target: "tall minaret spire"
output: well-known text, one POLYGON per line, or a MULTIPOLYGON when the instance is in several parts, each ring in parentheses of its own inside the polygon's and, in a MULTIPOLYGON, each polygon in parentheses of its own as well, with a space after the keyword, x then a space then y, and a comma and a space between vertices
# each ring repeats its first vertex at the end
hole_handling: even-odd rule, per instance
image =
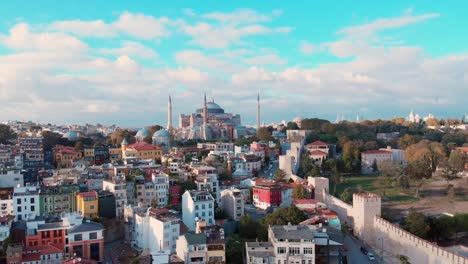
POLYGON ((257 134, 260 128, 260 121, 261 123, 260 118, 260 97, 258 92, 257 99, 257 134))
POLYGON ((207 140, 207 130, 207 107, 206 92, 204 95, 204 99, 203 116, 203 139, 207 140))
POLYGON ((167 129, 170 133, 171 132, 173 128, 172 123, 172 103, 171 96, 169 96, 168 103, 168 107, 167 112, 168 110, 168 120, 167 129))

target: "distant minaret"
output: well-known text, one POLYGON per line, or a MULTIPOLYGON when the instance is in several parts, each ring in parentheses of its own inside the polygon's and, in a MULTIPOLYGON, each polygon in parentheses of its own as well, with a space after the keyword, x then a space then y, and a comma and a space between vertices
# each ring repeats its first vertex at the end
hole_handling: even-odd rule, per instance
POLYGON ((168 105, 168 110, 167 108, 168 114, 168 119, 167 130, 170 132, 172 132, 173 127, 172 124, 172 103, 171 96, 169 96, 168 105))
POLYGON ((260 121, 261 123, 260 118, 260 99, 259 94, 258 92, 257 99, 257 134, 260 128, 260 121))
POLYGON ((203 116, 203 139, 207 140, 207 130, 207 107, 206 92, 204 95, 204 99, 203 116))

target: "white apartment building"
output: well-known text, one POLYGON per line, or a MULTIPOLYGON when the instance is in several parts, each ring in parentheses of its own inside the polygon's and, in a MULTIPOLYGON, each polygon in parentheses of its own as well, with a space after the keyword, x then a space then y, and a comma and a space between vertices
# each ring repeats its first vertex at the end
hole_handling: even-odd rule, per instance
POLYGON ((23 175, 22 175, 20 170, 6 170, 0 169, 0 188, 12 188, 23 187, 24 185, 24 180, 23 175))
POLYGON ((194 231, 196 227, 196 221, 205 221, 209 225, 215 225, 214 216, 214 199, 209 191, 193 191, 186 191, 182 196, 182 217, 183 223, 187 226, 189 230, 194 231))
POLYGON ((221 198, 222 208, 225 213, 231 218, 235 221, 239 221, 240 217, 244 216, 244 196, 242 192, 238 189, 226 189, 221 192, 221 198))
POLYGON ((127 204, 127 193, 125 177, 122 175, 116 175, 112 181, 106 180, 103 181, 103 190, 109 191, 113 193, 115 197, 116 205, 116 217, 123 217, 124 213, 124 209, 127 204))
POLYGON ((259 172, 261 170, 262 162, 262 158, 258 156, 251 154, 246 154, 242 157, 233 159, 235 170, 235 171, 240 170, 244 170, 249 172, 253 172, 255 171, 259 172))
POLYGON ((234 150, 234 143, 227 143, 221 142, 218 142, 214 143, 199 143, 197 144, 197 148, 208 149, 215 151, 226 152, 233 152, 234 150))
POLYGON ((169 176, 164 173, 160 172, 158 173, 153 173, 152 176, 152 180, 155 193, 155 198, 157 202, 158 207, 165 206, 168 204, 169 194, 169 176))
POLYGON ((340 255, 339 251, 342 244, 329 239, 326 229, 323 229, 319 226, 313 226, 309 225, 301 226, 290 225, 280 226, 269 226, 268 231, 269 241, 260 243, 256 242, 246 242, 246 259, 248 264, 266 263, 277 264, 275 263, 286 264, 294 263, 305 264, 315 264, 317 259, 319 261, 327 260, 329 253, 330 263, 339 263, 338 259, 340 255))
POLYGON ((11 194, 0 195, 0 217, 3 217, 9 215, 14 215, 13 204, 13 199, 11 194))
POLYGON ((392 154, 392 161, 394 165, 400 165, 405 166, 407 165, 407 161, 405 157, 405 150, 399 149, 394 149, 389 146, 386 148, 381 148, 378 150, 386 150, 391 152, 392 154))
POLYGON ((145 212, 140 214, 136 213, 134 221, 134 230, 132 234, 133 245, 141 249, 148 249, 151 254, 164 251, 167 254, 176 253, 176 243, 180 233, 180 219, 177 215, 176 212, 165 208, 152 209, 150 208, 145 212))
POLYGON ((22 187, 14 189, 13 200, 13 213, 15 216, 15 221, 22 220, 33 219, 37 216, 39 216, 40 209, 39 206, 39 198, 40 188, 33 186, 25 186, 27 187, 22 187))
POLYGON ((203 263, 214 264, 219 264, 226 263, 225 252, 225 241, 223 229, 218 229, 214 226, 205 229, 203 232, 197 227, 197 232, 188 232, 178 238, 176 248, 177 256, 187 264, 199 264, 203 263))
POLYGON ((214 197, 218 205, 219 204, 221 203, 221 199, 219 183, 217 176, 213 175, 208 175, 206 176, 197 176, 195 180, 195 182, 197 186, 197 190, 202 191, 210 191, 216 197, 214 197))

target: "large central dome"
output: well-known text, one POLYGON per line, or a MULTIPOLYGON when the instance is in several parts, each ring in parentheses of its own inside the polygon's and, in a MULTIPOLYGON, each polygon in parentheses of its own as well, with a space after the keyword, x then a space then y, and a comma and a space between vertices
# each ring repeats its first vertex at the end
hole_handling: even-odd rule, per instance
MULTIPOLYGON (((224 113, 224 109, 219 106, 219 105, 214 102, 207 102, 207 112, 210 113, 224 113)), ((197 113, 203 113, 203 108, 199 108, 198 110, 197 108, 197 113)))

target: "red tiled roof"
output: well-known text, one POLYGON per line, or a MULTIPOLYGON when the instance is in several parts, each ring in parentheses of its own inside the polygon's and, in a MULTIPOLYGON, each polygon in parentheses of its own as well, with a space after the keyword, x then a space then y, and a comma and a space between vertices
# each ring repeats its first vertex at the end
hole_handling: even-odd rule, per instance
POLYGON ((319 140, 318 140, 316 141, 315 141, 307 145, 308 146, 328 146, 328 144, 319 140))
POLYGON ((319 150, 315 150, 308 153, 311 155, 321 155, 319 156, 327 155, 327 153, 319 150))
POLYGON ((93 197, 97 196, 97 193, 94 191, 90 191, 92 192, 85 192, 79 193, 77 194, 83 197, 93 197))
POLYGON ((387 150, 369 150, 362 152, 362 154, 392 154, 392 152, 387 150))
POLYGON ((131 148, 137 150, 137 151, 152 150, 159 150, 163 149, 161 147, 157 145, 153 145, 145 142, 138 142, 127 146, 127 148, 131 148))
POLYGON ((314 199, 294 199, 293 204, 316 204, 318 201, 314 199))
POLYGON ((462 151, 466 153, 468 153, 468 147, 457 147, 456 150, 458 150, 462 151))
POLYGON ((58 145, 53 148, 53 151, 57 153, 70 154, 75 154, 80 152, 81 151, 77 151, 74 147, 64 146, 58 145))

